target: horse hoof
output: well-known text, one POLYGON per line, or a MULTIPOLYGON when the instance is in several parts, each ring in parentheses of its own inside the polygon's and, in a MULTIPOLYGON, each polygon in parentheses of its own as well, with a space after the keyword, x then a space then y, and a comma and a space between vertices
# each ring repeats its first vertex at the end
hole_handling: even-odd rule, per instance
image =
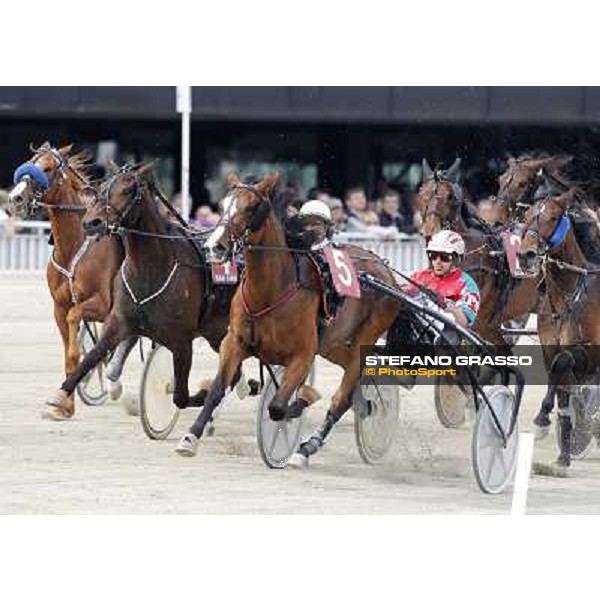
POLYGON ((275 421, 279 421, 283 420, 286 416, 286 408, 276 405, 271 404, 268 410, 271 420, 275 421))
POLYGON ((209 425, 206 430, 206 434, 209 438, 210 437, 214 436, 215 431, 215 427, 213 425, 209 425))
POLYGON ((242 375, 239 380, 235 387, 236 396, 241 400, 247 397, 250 393, 251 389, 248 383, 243 375, 242 375))
POLYGON ((119 380, 113 381, 107 378, 107 387, 110 399, 114 401, 118 400, 121 396, 123 388, 122 384, 119 380))
POLYGON ((186 433, 181 439, 178 445, 175 449, 175 452, 181 456, 186 457, 193 457, 197 454, 198 439, 195 435, 191 433, 186 433))
POLYGON ((251 396, 256 396, 259 394, 260 390, 260 382, 254 379, 249 379, 247 382, 250 390, 248 395, 251 396))
POLYGON ((42 411, 41 415, 42 419, 50 420, 55 421, 66 421, 72 418, 73 414, 60 407, 51 405, 45 407, 42 411))
POLYGON ((550 425, 546 426, 539 426, 534 424, 534 441, 538 441, 542 440, 547 437, 550 432, 551 427, 550 425))
POLYGON ((126 394, 121 397, 121 402, 124 409, 126 413, 130 416, 140 416, 139 399, 135 394, 126 394))
POLYGON ((568 476, 568 467, 567 467, 556 462, 550 464, 534 462, 533 465, 533 471, 536 475, 559 478, 564 478, 568 476))
POLYGON ((290 458, 286 464, 287 467, 295 468, 300 469, 307 469, 309 466, 309 458, 306 456, 296 451, 290 458))

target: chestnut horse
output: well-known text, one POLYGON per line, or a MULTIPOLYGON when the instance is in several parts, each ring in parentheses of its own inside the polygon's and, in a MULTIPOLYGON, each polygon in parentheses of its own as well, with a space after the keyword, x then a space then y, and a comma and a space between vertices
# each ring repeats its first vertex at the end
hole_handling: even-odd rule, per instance
MULTIPOLYGON (((83 154, 71 155, 72 145, 56 149, 47 142, 35 150, 32 158, 15 171, 15 183, 8 197, 15 215, 23 217, 39 208, 47 208, 54 245, 54 250, 47 268, 47 282, 54 304, 54 317, 63 341, 65 370, 67 378, 73 373, 80 361, 80 350, 78 340, 79 329, 82 320, 103 322, 113 303, 113 281, 124 256, 122 247, 117 239, 107 239, 91 245, 82 227, 82 220, 88 204, 96 192, 86 174, 87 163, 83 154)), ((42 413, 43 417, 55 420, 64 420, 72 417, 76 408, 72 392, 57 403, 48 405, 42 413)))
POLYGON ((549 474, 563 476, 571 463, 571 434, 572 428, 570 398, 577 387, 600 372, 600 275, 600 245, 595 237, 582 238, 589 247, 584 250, 579 244, 567 212, 576 200, 576 190, 572 189, 558 197, 541 199, 528 211, 523 229, 520 256, 521 264, 532 277, 543 276, 546 302, 538 317, 538 332, 542 343, 551 384, 534 423, 545 431, 550 428, 549 414, 554 406, 554 396, 558 396, 558 417, 560 424, 560 453, 549 474), (597 262, 590 264, 585 255, 595 256, 597 262))
MULTIPOLYGON (((279 176, 272 175, 253 185, 241 183, 236 174, 229 177, 229 191, 224 201, 224 215, 205 244, 213 261, 219 262, 232 251, 242 250, 246 261, 244 277, 231 303, 230 326, 221 346, 218 373, 202 411, 176 450, 182 456, 193 456, 197 451, 198 443, 213 412, 230 386, 243 361, 253 355, 265 363, 285 365, 281 383, 268 409, 272 420, 298 417, 310 403, 301 397, 288 406, 291 396, 305 381, 317 353, 345 369, 342 381, 333 397, 324 422, 300 447, 299 454, 304 461, 318 450, 333 427, 352 405, 353 394, 357 391, 361 373, 360 346, 375 344, 379 337, 394 324, 400 311, 399 301, 372 290, 362 289, 360 299, 346 297, 335 318, 324 330, 320 339, 318 333, 318 316, 321 301, 320 282, 306 253, 293 253, 287 245, 284 230, 274 211, 281 208, 274 203, 279 176)), ((390 285, 396 285, 393 274, 378 257, 358 247, 348 246, 344 249, 357 267, 390 285)))

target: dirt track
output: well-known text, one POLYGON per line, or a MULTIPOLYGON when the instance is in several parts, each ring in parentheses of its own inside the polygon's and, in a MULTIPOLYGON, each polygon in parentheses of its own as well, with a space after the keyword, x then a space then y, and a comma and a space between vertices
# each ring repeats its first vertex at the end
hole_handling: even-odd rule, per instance
MULTIPOLYGON (((0 513, 448 513, 509 513, 511 492, 493 498, 480 493, 470 466, 470 429, 447 431, 436 420, 430 388, 421 387, 404 397, 396 444, 384 466, 372 467, 362 464, 355 447, 351 413, 338 427, 309 470, 270 471, 262 463, 255 442, 256 400, 232 401, 220 415, 214 437, 203 440, 197 458, 184 460, 173 453, 176 441, 196 413, 186 413, 167 442, 152 442, 145 437, 138 419, 127 416, 118 402, 91 409, 78 401, 76 417, 70 422, 56 423, 42 420, 39 415, 46 396, 62 382, 62 344, 52 318, 51 302, 43 276, 0 276, 0 410, 0 513)), ((570 478, 561 480, 533 477, 530 483, 528 513, 600 513, 600 452, 596 449, 586 460, 575 463, 570 478)), ((317 384, 327 398, 339 379, 338 370, 319 362, 317 384)), ((523 430, 527 428, 543 390, 531 387, 527 390, 520 421, 523 430)), ((141 369, 140 358, 134 355, 125 373, 126 394, 136 393, 141 369)), ((536 447, 535 458, 550 460, 556 452, 552 436, 536 447)), ((322 420, 325 405, 311 409, 310 428, 322 420)))

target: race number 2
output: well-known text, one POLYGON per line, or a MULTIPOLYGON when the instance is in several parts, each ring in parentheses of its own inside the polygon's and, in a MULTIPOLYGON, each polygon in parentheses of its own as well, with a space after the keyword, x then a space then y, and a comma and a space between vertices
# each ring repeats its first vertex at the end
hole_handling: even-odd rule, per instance
POLYGON ((330 268, 334 285, 337 291, 340 295, 354 298, 360 298, 360 286, 351 260, 345 251, 328 246, 324 248, 324 254, 330 268))
POLYGON ((519 258, 518 254, 520 250, 521 242, 521 237, 513 232, 507 231, 501 234, 502 236, 504 248, 510 272, 513 277, 523 277, 524 274, 520 266, 519 258))

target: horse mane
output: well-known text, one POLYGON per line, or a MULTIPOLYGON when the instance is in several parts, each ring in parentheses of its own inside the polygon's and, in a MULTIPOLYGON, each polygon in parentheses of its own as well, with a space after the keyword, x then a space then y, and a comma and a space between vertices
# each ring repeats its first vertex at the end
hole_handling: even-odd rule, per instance
POLYGON ((84 151, 68 156, 66 160, 69 166, 77 175, 76 177, 72 177, 71 179, 74 186, 78 191, 99 183, 98 181, 93 181, 87 171, 92 167, 90 152, 84 150, 84 151))
POLYGON ((571 221, 575 238, 583 253, 587 261, 596 264, 600 264, 600 227, 596 218, 590 215, 584 214, 590 210, 584 208, 578 213, 571 213, 571 221))

